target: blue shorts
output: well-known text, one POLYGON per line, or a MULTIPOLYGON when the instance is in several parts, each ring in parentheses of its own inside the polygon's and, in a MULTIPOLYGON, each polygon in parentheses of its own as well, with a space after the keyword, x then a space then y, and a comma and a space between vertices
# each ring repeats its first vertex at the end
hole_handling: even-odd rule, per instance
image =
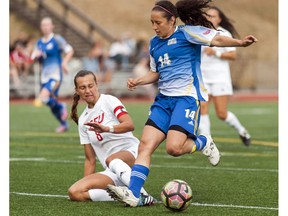
POLYGON ((60 82, 54 79, 49 79, 49 81, 45 83, 42 83, 41 85, 41 89, 45 88, 46 89, 53 95, 56 96, 58 96, 58 94, 60 87, 60 82))
POLYGON ((195 139, 197 134, 198 127, 200 118, 200 102, 194 98, 190 96, 177 96, 173 97, 160 94, 158 94, 155 100, 150 109, 150 112, 148 120, 145 125, 150 125, 155 127, 162 131, 163 133, 167 134, 168 130, 176 130, 185 133, 189 138, 195 139))

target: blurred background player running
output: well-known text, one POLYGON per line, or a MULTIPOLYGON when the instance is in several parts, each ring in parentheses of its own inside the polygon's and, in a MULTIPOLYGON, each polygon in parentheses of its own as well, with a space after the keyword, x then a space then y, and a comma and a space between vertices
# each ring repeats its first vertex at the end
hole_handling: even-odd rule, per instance
POLYGON ((68 130, 68 125, 67 118, 68 116, 66 106, 65 104, 58 101, 58 94, 61 84, 63 76, 63 72, 68 73, 67 63, 72 57, 74 52, 72 46, 66 42, 66 41, 62 36, 54 34, 53 31, 54 28, 52 20, 50 17, 44 17, 41 21, 40 28, 44 36, 37 41, 33 53, 32 51, 31 59, 38 59, 41 66, 41 88, 39 93, 38 98, 42 103, 50 107, 51 111, 56 118, 60 122, 60 126, 56 128, 56 132, 60 133, 64 132, 68 130), (66 53, 64 57, 61 56, 63 52, 66 53))

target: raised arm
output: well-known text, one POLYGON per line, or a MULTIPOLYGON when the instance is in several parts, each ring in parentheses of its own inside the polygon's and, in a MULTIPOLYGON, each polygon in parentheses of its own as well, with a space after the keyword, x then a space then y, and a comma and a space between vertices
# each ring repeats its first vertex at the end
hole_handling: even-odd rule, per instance
POLYGON ((258 39, 256 38, 252 35, 245 36, 242 40, 231 38, 226 36, 216 35, 212 40, 210 45, 212 46, 225 47, 245 47, 249 46, 254 43, 258 42, 258 39))

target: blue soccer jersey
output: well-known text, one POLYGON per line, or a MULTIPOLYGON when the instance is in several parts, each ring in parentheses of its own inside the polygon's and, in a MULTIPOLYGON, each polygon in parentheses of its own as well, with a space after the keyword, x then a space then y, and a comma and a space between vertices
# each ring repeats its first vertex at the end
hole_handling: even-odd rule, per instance
POLYGON ((170 96, 191 96, 198 100, 207 100, 208 96, 207 91, 204 86, 200 69, 201 57, 201 45, 209 46, 212 40, 218 31, 200 26, 181 25, 177 27, 174 33, 168 38, 163 39, 156 36, 151 39, 150 44, 150 53, 151 57, 150 64, 151 71, 158 72, 160 75, 158 82, 158 88, 163 95, 170 96))
POLYGON ((72 48, 61 35, 51 35, 50 39, 47 41, 42 40, 44 39, 39 39, 37 42, 36 48, 34 49, 37 49, 41 51, 42 55, 39 59, 42 68, 41 73, 41 83, 46 83, 51 79, 58 81, 61 81, 62 77, 62 58, 61 56, 63 51, 66 52, 70 51, 72 48))

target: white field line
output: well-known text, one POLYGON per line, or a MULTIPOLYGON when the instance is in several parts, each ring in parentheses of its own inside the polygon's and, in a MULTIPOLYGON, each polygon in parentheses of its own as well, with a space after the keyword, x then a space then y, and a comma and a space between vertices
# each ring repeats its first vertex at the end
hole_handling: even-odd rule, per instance
MULTIPOLYGON (((247 168, 243 168, 223 167, 210 167, 188 166, 184 165, 181 163, 180 165, 174 164, 175 165, 169 164, 163 165, 152 164, 151 167, 160 168, 171 168, 192 169, 208 170, 225 171, 237 171, 256 172, 278 172, 278 170, 276 169, 261 169, 247 168)), ((82 164, 84 163, 83 161, 69 160, 48 160, 44 158, 10 158, 10 162, 17 161, 29 161, 33 162, 37 161, 38 162, 65 163, 78 163, 82 164)))
MULTIPOLYGON (((238 205, 228 204, 230 205, 224 204, 216 204, 198 203, 191 203, 192 206, 201 206, 214 207, 229 208, 233 208, 250 209, 255 209, 272 210, 278 210, 278 208, 271 207, 255 206, 248 206, 238 205)), ((17 192, 10 192, 10 194, 13 194, 27 196, 47 197, 60 198, 67 198, 68 200, 68 196, 66 195, 61 195, 43 194, 23 193, 17 192)), ((157 203, 163 203, 159 201, 158 201, 157 203)))
POLYGON ((218 170, 225 171, 240 171, 257 172, 278 172, 278 170, 274 169, 263 169, 245 168, 241 168, 223 167, 206 167, 190 166, 186 166, 182 164, 180 165, 174 165, 170 164, 164 165, 159 165, 153 164, 150 166, 157 168, 173 168, 190 169, 211 170, 220 171, 218 170))

